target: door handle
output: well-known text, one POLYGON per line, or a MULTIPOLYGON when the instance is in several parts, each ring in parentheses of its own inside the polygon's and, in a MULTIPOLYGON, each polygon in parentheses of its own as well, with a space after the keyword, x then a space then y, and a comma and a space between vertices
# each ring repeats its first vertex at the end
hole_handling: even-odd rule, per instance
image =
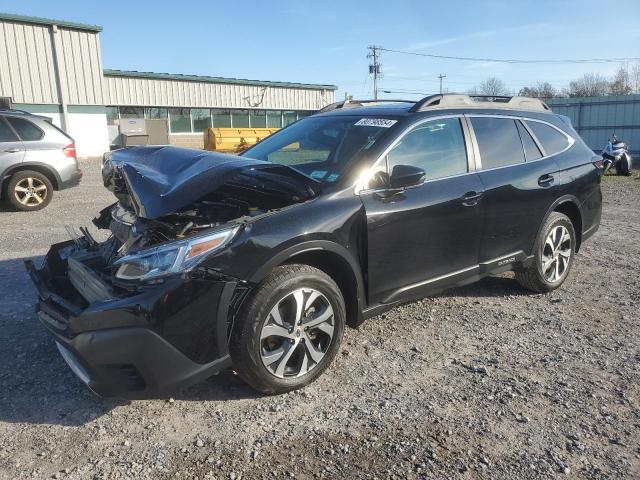
POLYGON ((539 177, 538 182, 539 186, 544 187, 549 187, 553 184, 555 179, 554 179, 553 175, 549 174, 546 174, 539 177))
POLYGON ((471 191, 466 193, 460 198, 460 199, 463 206, 475 206, 481 198, 485 192, 481 192, 471 191))
POLYGON ((4 152, 9 153, 17 153, 23 150, 20 149, 18 148, 12 148, 4 150, 4 152))

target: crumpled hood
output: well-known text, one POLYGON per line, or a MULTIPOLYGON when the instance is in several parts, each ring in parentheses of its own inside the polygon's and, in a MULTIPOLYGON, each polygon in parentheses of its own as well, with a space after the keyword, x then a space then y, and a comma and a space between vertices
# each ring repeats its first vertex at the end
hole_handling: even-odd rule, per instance
POLYGON ((242 183, 243 179, 251 179, 254 189, 256 180, 270 186, 276 186, 302 198, 316 196, 321 184, 290 167, 248 158, 211 152, 168 146, 150 146, 148 147, 131 147, 118 150, 105 154, 102 166, 102 174, 105 187, 112 191, 120 200, 126 196, 130 197, 130 202, 137 215, 149 219, 155 219, 175 212, 186 207, 218 189, 229 182, 242 183))

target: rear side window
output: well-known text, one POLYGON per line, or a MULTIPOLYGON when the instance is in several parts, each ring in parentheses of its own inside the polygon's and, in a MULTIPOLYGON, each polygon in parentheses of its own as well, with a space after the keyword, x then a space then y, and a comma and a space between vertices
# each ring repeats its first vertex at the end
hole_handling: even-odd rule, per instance
POLYGON ((4 121, 0 116, 0 142, 13 142, 18 140, 17 138, 8 125, 4 121))
POLYGON ((44 135, 42 131, 32 123, 24 119, 15 117, 7 117, 7 119, 14 129, 15 129, 22 141, 36 141, 41 139, 44 135))
POLYGON ((487 117, 472 117, 471 122, 474 130, 478 145, 483 169, 487 169, 506 166, 525 162, 523 148, 515 121, 511 119, 487 117))
POLYGON ((543 123, 532 121, 526 121, 527 126, 530 128, 542 146, 545 151, 546 155, 552 155, 558 153, 567 148, 569 143, 567 137, 554 128, 543 123))
POLYGON ((436 179, 461 174, 467 172, 467 160, 465 143, 459 118, 444 118, 419 124, 399 141, 388 154, 388 164, 389 172, 393 172, 393 167, 397 165, 409 165, 421 168, 425 171, 427 179, 436 179))
POLYGON ((540 150, 531 136, 524 126, 523 126, 519 120, 516 123, 522 142, 524 148, 526 161, 530 161, 538 159, 542 157, 540 150))

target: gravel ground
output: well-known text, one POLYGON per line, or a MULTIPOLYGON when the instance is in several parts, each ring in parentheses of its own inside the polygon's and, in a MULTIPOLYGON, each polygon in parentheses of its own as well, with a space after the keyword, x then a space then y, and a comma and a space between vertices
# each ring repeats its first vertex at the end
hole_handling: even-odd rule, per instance
POLYGON ((549 295, 533 295, 519 288, 508 274, 395 309, 347 332, 341 354, 328 372, 305 390, 276 397, 259 397, 229 371, 167 399, 130 402, 95 398, 69 370, 34 315, 35 292, 22 266, 23 259, 44 254, 51 243, 67 239, 63 224, 86 225, 97 211, 113 199, 100 185, 98 162, 84 163, 86 175, 81 187, 57 193, 47 210, 28 214, 0 210, 0 455, 0 478, 185 478, 230 479, 251 478, 640 478, 640 470, 640 314, 640 177, 604 179, 605 208, 600 232, 580 251, 566 286, 549 295))

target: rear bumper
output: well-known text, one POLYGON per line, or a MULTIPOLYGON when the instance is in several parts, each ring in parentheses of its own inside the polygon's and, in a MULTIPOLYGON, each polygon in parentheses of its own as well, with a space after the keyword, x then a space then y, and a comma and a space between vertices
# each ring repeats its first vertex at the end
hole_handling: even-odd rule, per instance
POLYGON ((72 173, 70 177, 66 179, 59 182, 58 189, 61 190, 73 187, 79 185, 83 174, 82 170, 78 168, 75 172, 72 173))
POLYGON ((63 357, 73 371, 91 390, 102 396, 115 396, 129 398, 147 398, 161 396, 202 380, 229 367, 231 363, 228 351, 229 310, 237 283, 232 281, 177 278, 130 296, 120 296, 87 303, 67 278, 67 261, 61 259, 60 251, 68 247, 70 242, 52 246, 41 269, 37 269, 31 261, 26 261, 26 267, 38 291, 37 316, 56 341, 63 357))

